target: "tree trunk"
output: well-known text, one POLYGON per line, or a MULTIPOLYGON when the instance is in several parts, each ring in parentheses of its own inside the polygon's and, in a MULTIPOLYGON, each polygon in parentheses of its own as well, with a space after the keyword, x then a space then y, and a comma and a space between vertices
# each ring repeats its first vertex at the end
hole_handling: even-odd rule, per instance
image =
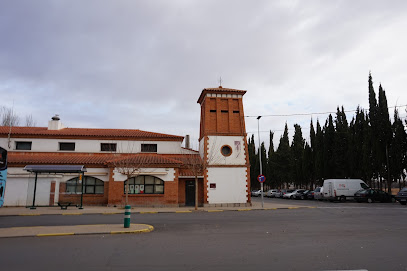
POLYGON ((125 205, 128 205, 128 198, 129 184, 129 180, 128 182, 129 178, 127 178, 126 185, 125 201, 125 205))
POLYGON ((195 210, 198 210, 198 179, 196 175, 195 178, 195 210))

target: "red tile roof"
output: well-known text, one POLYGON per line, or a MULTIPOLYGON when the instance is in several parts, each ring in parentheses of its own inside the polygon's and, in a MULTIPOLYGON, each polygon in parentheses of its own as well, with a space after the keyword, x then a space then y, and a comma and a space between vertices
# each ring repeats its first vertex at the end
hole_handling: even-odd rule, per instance
POLYGON ((224 88, 220 86, 221 87, 215 88, 207 88, 203 89, 197 103, 201 104, 206 94, 210 93, 217 94, 233 94, 244 95, 246 92, 246 90, 241 90, 228 88, 224 88))
POLYGON ((48 165, 60 164, 83 165, 87 167, 93 166, 102 167, 106 167, 110 165, 118 167, 122 167, 129 164, 136 165, 143 167, 188 167, 188 161, 200 160, 199 154, 172 155, 162 154, 140 154, 142 153, 134 154, 97 154, 91 153, 87 154, 83 153, 47 153, 25 152, 8 152, 8 163, 10 167, 15 166, 19 166, 32 165, 36 164, 41 165, 50 164, 48 165))
MULTIPOLYGON (((144 140, 167 141, 183 141, 184 136, 180 136, 165 134, 150 132, 134 129, 135 130, 127 129, 105 129, 71 128, 64 128, 60 130, 50 130, 46 127, 12 127, 11 132, 11 137, 40 138, 58 138, 81 139, 88 139, 95 138, 113 140, 111 139, 122 140, 144 140)), ((8 126, 0 126, 0 137, 7 137, 10 129, 8 126)))
POLYGON ((129 155, 124 157, 109 159, 107 163, 116 167, 126 167, 129 165, 135 167, 145 167, 145 165, 155 166, 156 165, 167 165, 165 166, 173 165, 174 167, 178 167, 182 165, 181 161, 169 158, 162 155, 156 154, 136 154, 134 155, 129 155))
POLYGON ((49 165, 58 164, 85 165, 102 166, 106 165, 106 161, 112 158, 111 154, 100 155, 96 154, 72 154, 50 153, 24 153, 8 152, 8 165, 10 166, 34 164, 51 164, 49 165))

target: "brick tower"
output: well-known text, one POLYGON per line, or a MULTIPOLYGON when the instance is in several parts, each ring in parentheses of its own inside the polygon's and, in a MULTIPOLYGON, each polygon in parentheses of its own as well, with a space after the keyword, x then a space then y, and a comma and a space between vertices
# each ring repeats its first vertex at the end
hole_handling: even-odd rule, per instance
POLYGON ((203 89, 199 98, 198 102, 201 106, 199 147, 201 156, 205 162, 206 168, 204 175, 204 205, 245 206, 250 203, 250 176, 247 142, 244 118, 243 103, 243 96, 247 91, 220 87, 216 88, 209 88, 203 89))

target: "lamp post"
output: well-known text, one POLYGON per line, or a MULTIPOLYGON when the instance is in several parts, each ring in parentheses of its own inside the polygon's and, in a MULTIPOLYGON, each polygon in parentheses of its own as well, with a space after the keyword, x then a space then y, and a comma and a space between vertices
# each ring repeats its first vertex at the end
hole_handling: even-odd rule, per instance
MULTIPOLYGON (((262 116, 258 116, 257 118, 258 122, 258 133, 259 149, 259 155, 260 171, 260 175, 262 175, 262 168, 261 151, 260 137, 259 126, 259 121, 262 116)), ((261 182, 261 199, 262 209, 264 205, 263 192, 263 182, 261 182)))
POLYGON ((77 209, 83 209, 83 200, 84 186, 83 188, 84 184, 84 173, 82 173, 79 177, 81 181, 81 194, 80 207, 77 209))

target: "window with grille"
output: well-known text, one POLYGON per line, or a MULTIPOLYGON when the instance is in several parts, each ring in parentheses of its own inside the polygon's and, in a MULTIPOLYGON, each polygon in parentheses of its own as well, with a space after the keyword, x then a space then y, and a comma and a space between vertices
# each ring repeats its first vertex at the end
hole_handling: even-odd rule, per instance
MULTIPOLYGON (((97 178, 89 176, 84 176, 83 185, 83 194, 103 194, 104 192, 104 182, 101 180, 97 178)), ((66 186, 66 193, 73 194, 80 194, 82 190, 82 184, 79 179, 79 177, 75 177, 67 181, 66 186)))
POLYGON ((126 193, 126 189, 127 181, 129 182, 129 194, 164 194, 164 181, 156 177, 147 175, 139 175, 141 176, 134 177, 129 179, 124 182, 124 193, 126 193))

